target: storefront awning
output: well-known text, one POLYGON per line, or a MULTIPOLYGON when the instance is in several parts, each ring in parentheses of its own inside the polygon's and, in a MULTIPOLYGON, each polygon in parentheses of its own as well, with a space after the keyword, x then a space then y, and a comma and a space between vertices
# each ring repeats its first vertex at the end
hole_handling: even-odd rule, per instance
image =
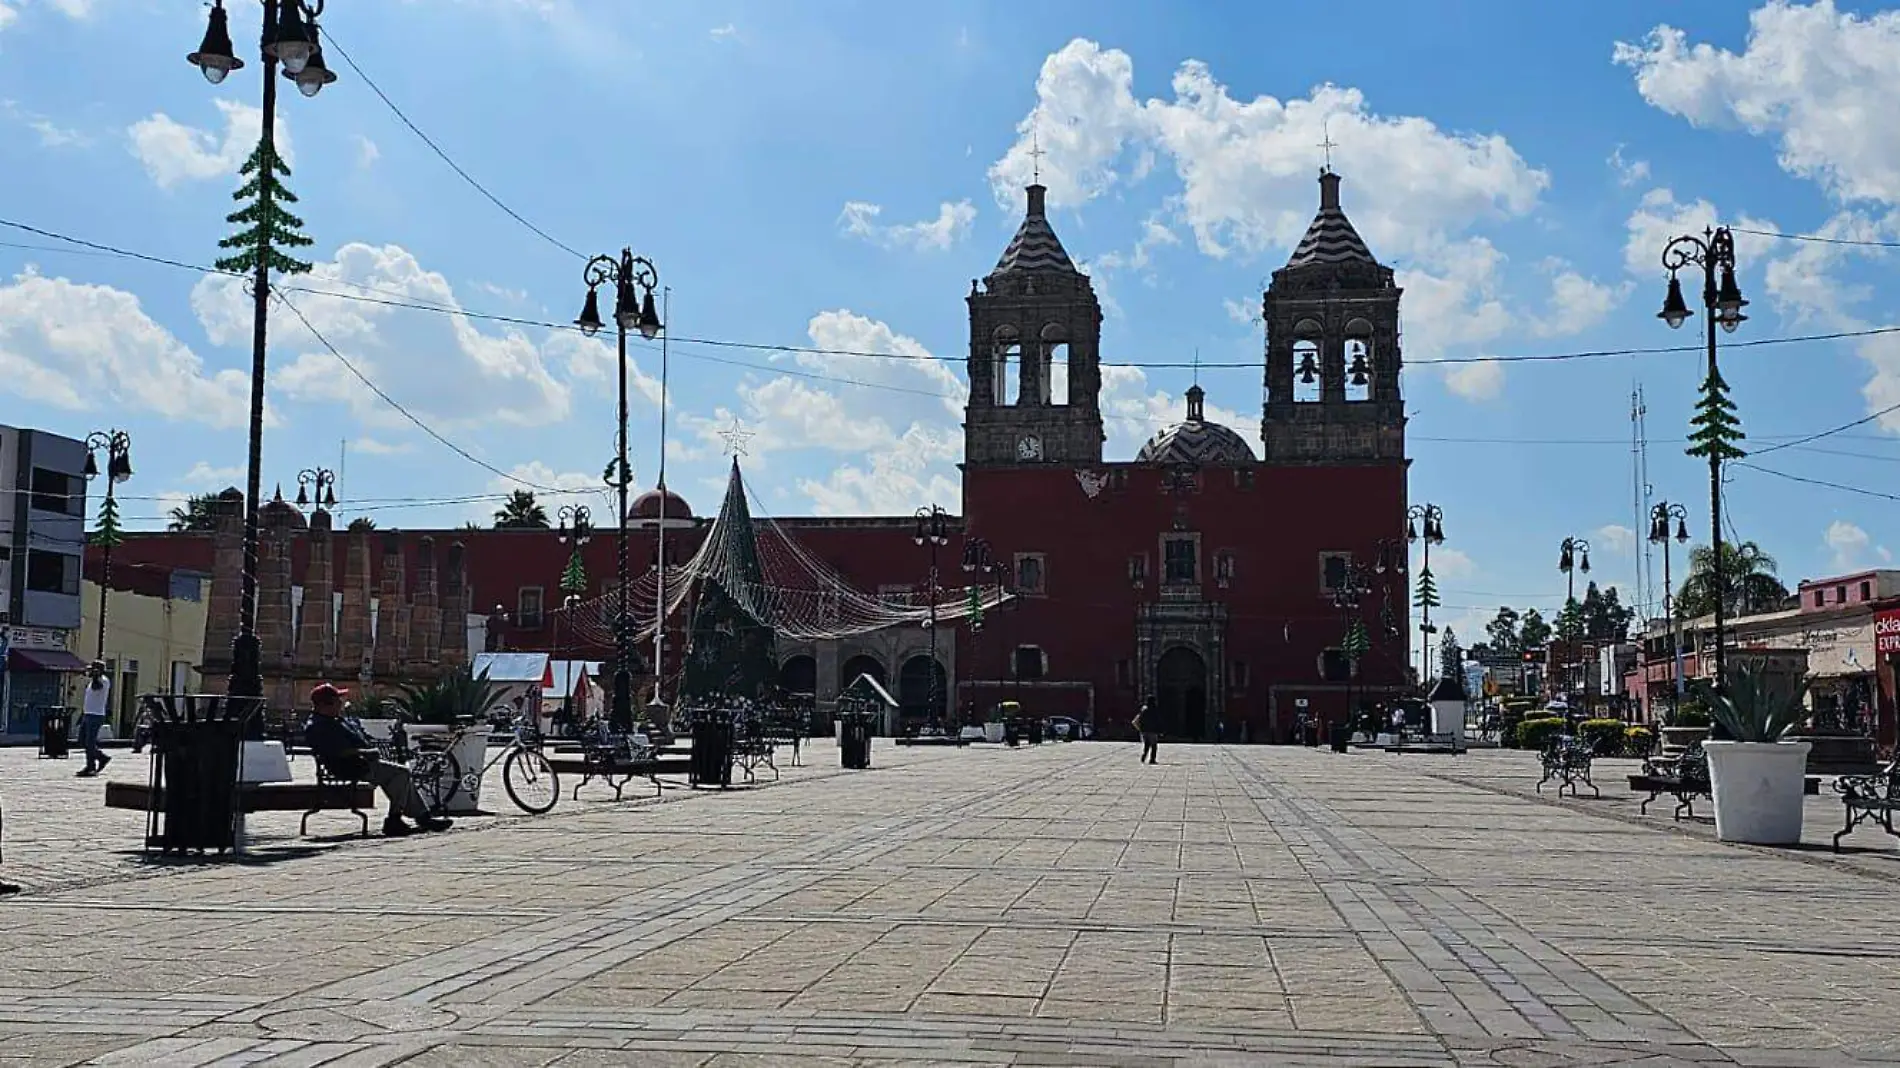
POLYGON ((83 673, 87 667, 87 663, 65 649, 23 648, 14 647, 8 651, 8 670, 17 670, 62 673, 83 673))

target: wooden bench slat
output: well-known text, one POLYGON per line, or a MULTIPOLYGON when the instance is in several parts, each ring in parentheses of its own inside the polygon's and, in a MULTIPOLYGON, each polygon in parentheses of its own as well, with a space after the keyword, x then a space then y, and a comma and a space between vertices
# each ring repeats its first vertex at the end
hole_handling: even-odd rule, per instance
MULTIPOLYGON (((304 811, 312 809, 343 809, 371 807, 376 799, 374 789, 368 784, 261 783, 239 785, 238 796, 240 810, 249 813, 268 811, 304 811)), ((105 796, 105 807, 144 811, 163 806, 163 790, 154 791, 148 783, 107 782, 105 796)))

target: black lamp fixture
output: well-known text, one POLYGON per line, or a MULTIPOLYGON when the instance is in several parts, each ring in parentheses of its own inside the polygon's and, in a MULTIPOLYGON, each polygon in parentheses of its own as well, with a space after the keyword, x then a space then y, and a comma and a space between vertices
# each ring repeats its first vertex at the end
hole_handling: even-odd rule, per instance
POLYGON ((334 491, 336 477, 333 471, 321 467, 300 471, 297 479, 299 488, 295 502, 300 509, 310 507, 313 498, 309 488, 314 487, 314 500, 318 510, 334 509, 337 501, 334 491))

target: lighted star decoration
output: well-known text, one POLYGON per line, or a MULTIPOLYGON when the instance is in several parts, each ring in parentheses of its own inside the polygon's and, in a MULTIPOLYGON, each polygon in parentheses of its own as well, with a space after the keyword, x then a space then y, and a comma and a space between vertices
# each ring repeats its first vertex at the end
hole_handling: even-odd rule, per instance
POLYGON ((751 438, 755 436, 754 432, 745 429, 740 419, 734 415, 731 427, 719 432, 719 436, 725 441, 728 455, 736 459, 747 454, 747 445, 751 438))

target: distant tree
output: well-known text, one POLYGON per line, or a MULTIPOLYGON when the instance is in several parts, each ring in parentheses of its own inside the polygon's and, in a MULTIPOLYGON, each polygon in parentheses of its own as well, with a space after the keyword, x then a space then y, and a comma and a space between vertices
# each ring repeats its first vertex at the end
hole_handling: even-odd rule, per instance
POLYGON ((1519 650, 1540 650, 1549 642, 1553 629, 1536 608, 1530 608, 1522 614, 1519 633, 1519 650))
MULTIPOLYGON (((1722 568, 1721 599, 1728 614, 1739 615, 1776 609, 1788 598, 1788 590, 1776 576, 1777 562, 1753 540, 1736 544, 1723 541, 1720 546, 1722 568)), ((1678 617, 1689 619, 1713 613, 1718 595, 1714 574, 1716 556, 1709 546, 1699 544, 1690 551, 1690 571, 1676 595, 1675 610, 1678 617)))
POLYGON ((1515 610, 1507 606, 1500 606, 1496 616, 1485 626, 1489 646, 1497 652, 1506 654, 1518 652, 1522 646, 1522 639, 1519 632, 1520 616, 1515 610))
POLYGON ((548 529, 550 525, 548 515, 530 490, 517 490, 512 492, 502 507, 495 512, 495 529, 548 529))
POLYGON ((182 505, 171 508, 169 516, 168 529, 175 532, 209 532, 216 529, 218 494, 199 494, 188 498, 182 505))
POLYGON ((1448 626, 1444 628, 1440 645, 1440 677, 1458 677, 1462 675, 1465 656, 1464 651, 1452 628, 1448 626))
POLYGON ((1556 621, 1554 629, 1557 638, 1567 643, 1582 639, 1585 634, 1585 620, 1581 604, 1572 596, 1567 600, 1556 621))
POLYGON ((1606 642, 1622 642, 1626 640, 1635 614, 1634 610, 1621 604, 1617 588, 1613 586, 1601 591, 1595 582, 1589 582, 1582 605, 1584 637, 1591 640, 1606 642))
POLYGON ((346 528, 350 531, 371 531, 377 529, 377 523, 373 518, 366 516, 360 516, 351 520, 346 528))

